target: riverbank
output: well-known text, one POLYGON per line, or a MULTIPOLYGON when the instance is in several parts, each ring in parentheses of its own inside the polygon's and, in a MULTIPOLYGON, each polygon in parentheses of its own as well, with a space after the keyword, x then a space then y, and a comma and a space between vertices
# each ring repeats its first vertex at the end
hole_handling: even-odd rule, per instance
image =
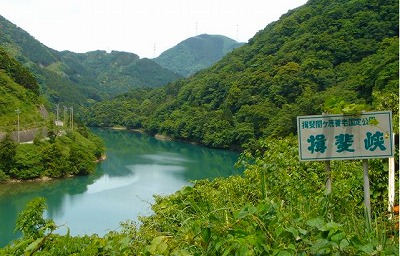
MULTIPOLYGON (((54 180, 55 178, 50 177, 46 176, 42 176, 44 177, 41 177, 33 179, 10 179, 3 182, 4 183, 14 183, 31 182, 46 182, 54 180)), ((66 177, 62 177, 65 178, 72 177, 72 174, 71 176, 66 177)))
MULTIPOLYGON (((118 131, 122 131, 126 130, 128 131, 135 132, 143 134, 146 134, 144 130, 142 129, 129 129, 125 127, 121 126, 112 126, 114 127, 110 127, 110 129, 118 131)), ((168 135, 159 134, 155 134, 154 137, 155 138, 159 140, 169 141, 173 141, 172 137, 166 136, 168 135)))
POLYGON ((238 146, 234 147, 233 146, 229 148, 219 148, 211 147, 207 146, 200 142, 196 142, 188 140, 182 139, 177 139, 164 134, 159 134, 151 135, 147 133, 142 129, 130 129, 125 127, 119 126, 115 126, 111 127, 104 127, 100 129, 109 129, 118 131, 122 131, 127 130, 125 131, 135 132, 148 135, 148 136, 152 136, 157 139, 163 141, 177 141, 186 143, 199 146, 204 146, 208 148, 219 149, 234 151, 239 153, 243 151, 243 148, 238 146))
POLYGON ((160 134, 155 134, 154 137, 159 140, 168 141, 172 141, 172 138, 168 136, 160 134))
MULTIPOLYGON (((55 180, 71 178, 76 176, 78 175, 66 175, 61 177, 55 178, 47 176, 44 176, 32 179, 9 179, 2 181, 0 181, 0 184, 9 183, 14 183, 33 182, 47 182, 55 180)), ((105 153, 95 160, 95 163, 99 163, 107 159, 107 157, 105 153)))

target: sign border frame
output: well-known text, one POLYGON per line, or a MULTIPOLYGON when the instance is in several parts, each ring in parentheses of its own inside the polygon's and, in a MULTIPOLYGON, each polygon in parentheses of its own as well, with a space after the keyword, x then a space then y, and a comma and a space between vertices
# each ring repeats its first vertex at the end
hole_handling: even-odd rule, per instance
POLYGON ((393 135, 392 137, 393 132, 393 128, 392 111, 374 111, 372 112, 364 112, 359 115, 343 114, 329 114, 317 115, 301 116, 297 116, 297 129, 298 137, 299 157, 300 161, 318 161, 339 160, 347 160, 366 159, 383 158, 387 158, 394 157, 394 152, 393 135), (390 154, 385 155, 373 156, 359 156, 337 157, 330 157, 316 158, 318 157, 310 158, 303 158, 301 152, 302 152, 301 133, 301 122, 300 124, 301 119, 309 119, 331 117, 357 117, 365 115, 373 115, 380 114, 389 115, 389 125, 390 129, 389 134, 390 140, 389 138, 390 144, 390 154))

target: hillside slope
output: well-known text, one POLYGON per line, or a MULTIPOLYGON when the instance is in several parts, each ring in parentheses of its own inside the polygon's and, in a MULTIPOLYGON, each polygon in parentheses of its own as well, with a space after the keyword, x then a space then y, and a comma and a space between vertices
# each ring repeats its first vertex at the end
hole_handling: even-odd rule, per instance
POLYGON ((104 152, 104 146, 101 140, 87 129, 79 124, 68 122, 55 126, 54 117, 48 113, 44 105, 47 101, 40 95, 38 83, 28 69, 10 56, 0 46, 0 183, 13 179, 21 180, 48 177, 58 178, 74 175, 86 175, 95 171, 95 162, 104 152), (23 143, 21 142, 33 142, 34 143, 23 143))
POLYGON ((36 81, 29 71, 18 62, 7 55, 5 51, 0 46, 0 138, 2 137, 1 133, 16 131, 18 123, 18 115, 19 117, 20 129, 36 128, 44 125, 44 119, 40 112, 43 101, 39 95, 39 87, 36 81))
POLYGON ((95 51, 84 53, 76 53, 65 51, 60 53, 62 63, 67 66, 63 70, 69 78, 79 84, 85 84, 92 82, 93 87, 104 94, 105 98, 126 92, 133 88, 144 87, 158 87, 180 78, 180 76, 167 69, 163 68, 152 60, 146 58, 140 59, 137 55, 133 53, 114 51, 108 53, 105 51, 95 51))
POLYGON ((187 77, 198 71, 209 67, 234 49, 240 47, 244 43, 239 43, 227 37, 219 35, 210 35, 204 34, 186 39, 175 46, 165 51, 158 57, 153 60, 165 68, 187 77))
POLYGON ((35 75, 40 85, 42 93, 54 103, 77 104, 85 104, 115 95, 133 88, 145 86, 150 87, 155 87, 160 86, 182 77, 169 70, 163 68, 152 60, 146 59, 140 59, 135 53, 115 52, 108 53, 101 51, 80 54, 68 52, 59 52, 49 48, 38 41, 22 29, 0 16, 0 45, 13 57, 30 69, 35 75))
POLYGON ((178 139, 193 141, 215 147, 236 147, 255 139, 268 136, 283 137, 296 132, 296 116, 303 115, 320 114, 325 111, 344 108, 346 104, 356 104, 365 110, 392 110, 394 118, 394 130, 398 127, 398 69, 399 62, 398 35, 398 1, 394 0, 385 1, 381 0, 370 1, 364 0, 336 1, 312 0, 303 6, 289 12, 259 32, 245 45, 228 54, 220 61, 210 68, 199 72, 190 78, 144 94, 131 92, 112 101, 99 104, 92 108, 86 119, 89 125, 123 125, 134 128, 140 128, 152 133, 163 133, 178 139), (112 113, 112 119, 108 119, 112 113))

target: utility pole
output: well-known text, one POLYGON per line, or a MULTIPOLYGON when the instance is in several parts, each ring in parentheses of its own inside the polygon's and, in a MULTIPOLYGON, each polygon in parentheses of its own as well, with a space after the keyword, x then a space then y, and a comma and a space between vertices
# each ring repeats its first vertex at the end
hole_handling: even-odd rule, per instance
POLYGON ((70 117, 70 123, 71 129, 73 132, 74 127, 73 120, 73 107, 70 107, 71 114, 70 117))
POLYGON ((19 108, 16 110, 15 110, 17 114, 18 118, 17 121, 18 119, 17 124, 17 139, 19 144, 20 142, 20 112, 21 112, 19 108))
POLYGON ((59 121, 59 104, 57 104, 56 107, 56 121, 59 121))
POLYGON ((63 123, 66 127, 66 117, 68 110, 69 109, 65 106, 62 108, 64 108, 63 117, 63 123))

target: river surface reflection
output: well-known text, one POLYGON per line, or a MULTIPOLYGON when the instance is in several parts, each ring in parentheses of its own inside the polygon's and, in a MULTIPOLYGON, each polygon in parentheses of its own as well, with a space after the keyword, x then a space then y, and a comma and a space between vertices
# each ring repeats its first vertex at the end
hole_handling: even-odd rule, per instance
MULTIPOLYGON (((233 166, 238 158, 238 154, 230 151, 211 149, 186 143, 160 140, 135 132, 94 129, 94 132, 104 139, 107 149, 107 159, 98 165, 95 174, 88 176, 71 178, 46 182, 29 182, 0 185, 0 246, 3 246, 20 235, 13 232, 18 214, 23 209, 27 202, 35 197, 41 196, 46 198, 48 209, 45 214, 46 218, 52 218, 59 225, 65 224, 73 235, 94 234, 103 235, 112 230, 118 230, 120 222, 127 220, 137 220, 138 216, 151 214, 151 205, 154 201, 153 195, 167 195, 173 193, 183 187, 191 184, 191 180, 221 177, 242 173, 233 166)), ((65 234, 67 228, 59 228, 58 233, 65 234)))

